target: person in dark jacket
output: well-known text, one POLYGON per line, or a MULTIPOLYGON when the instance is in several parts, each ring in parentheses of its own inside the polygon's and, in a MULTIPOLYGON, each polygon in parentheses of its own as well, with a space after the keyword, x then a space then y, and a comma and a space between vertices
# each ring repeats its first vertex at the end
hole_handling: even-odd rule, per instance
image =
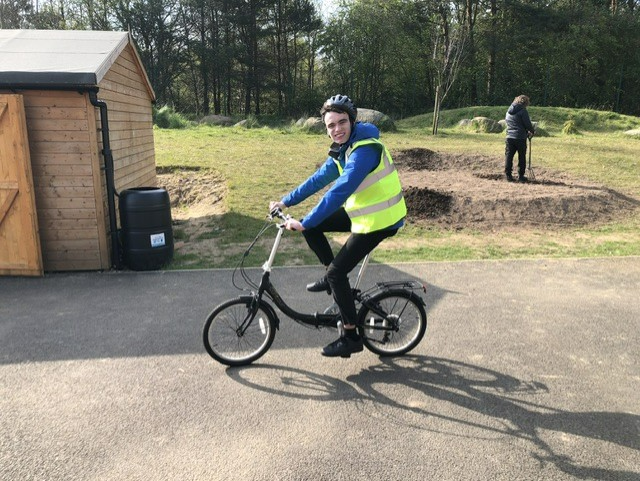
POLYGON ((519 95, 514 100, 507 112, 505 117, 507 128, 505 155, 505 174, 508 181, 514 181, 512 173, 513 167, 513 161, 516 151, 518 154, 518 173, 520 182, 527 182, 528 179, 525 177, 526 161, 527 139, 532 137, 535 131, 527 111, 530 101, 529 97, 525 95, 519 95))
POLYGON ((314 208, 301 221, 291 218, 284 224, 288 230, 301 231, 310 247, 326 269, 326 275, 317 281, 308 285, 307 290, 314 292, 331 292, 338 307, 344 327, 344 336, 323 348, 322 355, 332 357, 347 357, 363 350, 363 341, 356 327, 357 313, 348 276, 350 271, 383 240, 393 236, 403 224, 407 211, 398 174, 388 150, 379 140, 379 130, 375 125, 364 122, 356 122, 357 110, 350 98, 344 95, 335 95, 325 102, 321 110, 321 115, 329 136, 333 142, 326 160, 309 178, 279 201, 270 201, 270 210, 294 206, 331 184, 314 208), (325 234, 327 232, 350 232, 350 237, 335 256, 325 234))

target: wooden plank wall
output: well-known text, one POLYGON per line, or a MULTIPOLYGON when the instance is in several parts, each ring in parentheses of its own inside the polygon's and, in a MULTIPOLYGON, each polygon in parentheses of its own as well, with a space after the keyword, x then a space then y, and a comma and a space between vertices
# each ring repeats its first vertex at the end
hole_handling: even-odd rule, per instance
POLYGON ((145 85, 145 81, 132 52, 132 46, 128 45, 123 51, 99 84, 98 98, 107 102, 109 112, 110 138, 115 167, 116 190, 121 191, 127 188, 157 185, 152 116, 152 100, 145 85))
POLYGON ((44 271, 89 270, 104 269, 109 267, 107 244, 104 223, 97 220, 106 216, 101 202, 97 202, 102 196, 99 180, 103 176, 100 170, 98 147, 95 141, 95 117, 87 95, 76 92, 58 91, 23 91, 26 113, 43 258, 44 271))
MULTIPOLYGON (((103 169, 101 126, 99 110, 91 104, 87 92, 25 90, 21 92, 24 98, 44 267, 44 271, 97 270, 110 269, 110 229, 105 175, 103 169)), ((152 117, 152 97, 146 86, 146 80, 129 43, 99 84, 98 98, 105 101, 108 107, 110 138, 115 168, 115 186, 118 192, 131 187, 156 186, 155 156, 152 117)))

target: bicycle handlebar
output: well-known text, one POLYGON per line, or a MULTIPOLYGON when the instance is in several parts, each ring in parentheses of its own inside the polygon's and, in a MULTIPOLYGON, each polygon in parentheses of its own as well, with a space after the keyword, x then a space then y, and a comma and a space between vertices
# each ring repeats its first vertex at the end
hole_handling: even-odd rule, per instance
POLYGON ((272 220, 277 217, 278 218, 284 221, 288 220, 291 217, 287 214, 283 214, 285 213, 278 207, 275 207, 269 214, 269 219, 272 220))

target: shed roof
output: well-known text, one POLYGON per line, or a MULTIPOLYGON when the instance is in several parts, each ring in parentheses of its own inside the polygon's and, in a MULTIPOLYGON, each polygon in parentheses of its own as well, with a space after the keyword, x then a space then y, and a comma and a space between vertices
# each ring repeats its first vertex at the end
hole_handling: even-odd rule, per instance
POLYGON ((96 88, 104 76, 128 44, 131 43, 147 87, 153 100, 155 96, 132 40, 127 32, 58 30, 0 30, 0 88, 18 89, 27 88, 57 89, 64 88, 96 88))

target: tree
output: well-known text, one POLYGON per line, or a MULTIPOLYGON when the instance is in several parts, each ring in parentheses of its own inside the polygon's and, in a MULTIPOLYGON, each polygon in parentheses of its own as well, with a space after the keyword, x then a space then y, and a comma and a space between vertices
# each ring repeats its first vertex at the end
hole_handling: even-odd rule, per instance
POLYGON ((15 0, 11 1, 5 0, 0 0, 0 29, 15 29, 24 28, 29 18, 33 13, 33 7, 30 0, 15 0))
POLYGON ((465 26, 452 21, 448 2, 443 2, 438 6, 437 27, 434 31, 433 50, 433 57, 435 94, 432 131, 434 135, 438 133, 439 117, 441 106, 450 89, 454 83, 458 74, 468 33, 465 26))
MULTIPOLYGON (((275 60, 276 72, 277 105, 279 113, 291 113, 294 109, 297 90, 299 85, 304 86, 303 74, 310 76, 311 83, 315 73, 313 68, 307 69, 302 68, 302 64, 305 59, 304 38, 311 38, 321 28, 322 24, 312 3, 308 0, 276 0, 273 11, 274 34, 271 38, 272 48, 275 60)), ((317 52, 312 50, 308 53, 315 58, 317 52)))
POLYGON ((556 0, 549 2, 523 0, 340 0, 340 7, 323 26, 313 0, 0 0, 0 28, 131 30, 160 105, 170 104, 180 111, 198 114, 227 113, 294 115, 315 110, 325 97, 338 92, 350 94, 361 105, 400 117, 435 109, 432 131, 437 132, 440 109, 476 104, 503 105, 516 95, 526 92, 537 104, 608 108, 624 113, 640 114, 640 0, 556 0))
POLYGON ((180 74, 185 63, 186 47, 186 41, 179 21, 181 5, 178 0, 119 0, 116 6, 115 16, 122 30, 130 30, 135 39, 150 80, 159 99, 165 100, 171 98, 171 92, 174 87, 174 83, 180 74))
POLYGON ((349 4, 349 8, 340 11, 326 26, 321 39, 321 60, 325 91, 333 93, 348 93, 360 105, 385 111, 390 114, 404 114, 414 111, 425 99, 424 91, 416 91, 416 85, 424 83, 425 73, 422 31, 419 19, 420 13, 414 1, 402 0, 383 1, 379 0, 358 0, 349 4))

